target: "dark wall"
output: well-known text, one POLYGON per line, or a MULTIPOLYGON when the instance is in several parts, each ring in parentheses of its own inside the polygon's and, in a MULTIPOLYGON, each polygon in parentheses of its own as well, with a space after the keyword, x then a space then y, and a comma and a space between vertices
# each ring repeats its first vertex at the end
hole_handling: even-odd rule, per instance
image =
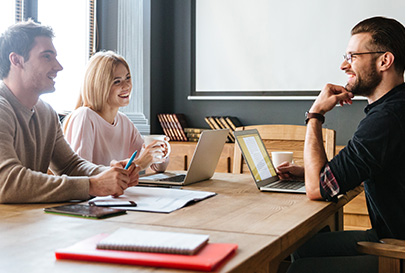
MULTIPOLYGON (((161 128, 155 114, 162 113, 168 113, 175 112, 175 88, 174 90, 175 80, 174 78, 176 73, 175 68, 175 60, 176 40, 174 36, 175 28, 174 21, 174 15, 175 11, 172 1, 159 1, 151 0, 151 66, 150 81, 151 119, 150 123, 151 127, 151 133, 161 132, 161 128)), ((189 1, 185 1, 185 5, 188 4, 189 1)))
MULTIPOLYGON (((313 101, 191 101, 186 98, 190 95, 191 85, 191 1, 175 0, 151 0, 151 118, 151 133, 162 132, 158 121, 155 117, 157 113, 172 112, 185 114, 190 127, 208 127, 204 120, 204 116, 215 115, 224 115, 237 116, 244 125, 265 124, 294 124, 303 125, 304 114, 310 107, 313 101)), ((354 101, 352 106, 337 107, 327 114, 324 127, 337 130, 337 145, 345 145, 351 137, 359 122, 364 116, 363 109, 368 102, 364 101, 354 101)), ((337 54, 335 51, 330 54, 337 54)), ((339 69, 339 62, 336 69, 339 69)))
POLYGON ((116 1, 98 0, 96 7, 97 7, 96 18, 97 16, 97 30, 98 30, 97 34, 98 36, 96 46, 97 46, 96 50, 112 50, 117 51, 117 36, 116 34, 118 26, 118 19, 117 21, 118 13, 117 5, 116 1))

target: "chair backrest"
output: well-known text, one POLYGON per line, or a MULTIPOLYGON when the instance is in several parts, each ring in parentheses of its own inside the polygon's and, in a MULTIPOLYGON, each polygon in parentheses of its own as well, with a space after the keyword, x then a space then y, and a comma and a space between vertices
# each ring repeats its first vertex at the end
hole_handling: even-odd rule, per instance
MULTIPOLYGON (((303 166, 303 155, 304 143, 306 132, 306 126, 296 125, 270 125, 256 125, 239 127, 235 130, 244 130, 257 129, 262 139, 269 154, 271 155, 271 151, 293 151, 293 159, 295 164, 303 166)), ((336 134, 335 130, 323 128, 322 130, 324 147, 325 147, 327 157, 329 160, 333 158, 335 154, 336 138, 336 134)), ((236 142, 234 149, 234 154, 233 173, 248 173, 249 170, 242 157, 240 149, 236 142)))
POLYGON ((389 238, 391 239, 381 239, 380 242, 357 242, 357 249, 360 253, 378 256, 379 258, 378 267, 379 265, 379 273, 384 273, 388 272, 395 273, 405 273, 405 240, 401 240, 395 239, 389 238))

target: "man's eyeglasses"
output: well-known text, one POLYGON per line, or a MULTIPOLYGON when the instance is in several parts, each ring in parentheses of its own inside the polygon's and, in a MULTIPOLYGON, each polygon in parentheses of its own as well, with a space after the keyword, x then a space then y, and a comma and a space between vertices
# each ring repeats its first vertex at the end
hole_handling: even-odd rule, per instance
POLYGON ((352 63, 352 60, 353 56, 359 55, 370 54, 380 54, 387 53, 382 51, 378 51, 376 52, 369 52, 353 53, 347 53, 343 55, 344 59, 350 64, 352 63))

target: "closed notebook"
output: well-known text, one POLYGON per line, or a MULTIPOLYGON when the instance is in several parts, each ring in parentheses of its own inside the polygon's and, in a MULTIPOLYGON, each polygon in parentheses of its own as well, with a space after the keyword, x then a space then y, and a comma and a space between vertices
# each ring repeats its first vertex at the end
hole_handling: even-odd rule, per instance
POLYGON ((153 231, 140 230, 124 228, 120 228, 97 244, 97 249, 105 249, 126 251, 149 252, 167 253, 176 254, 192 255, 198 252, 202 247, 206 245, 209 239, 209 235, 194 234, 173 232, 153 231))
MULTIPOLYGON (((160 267, 183 269, 206 271, 211 271, 219 269, 235 252, 238 247, 236 244, 218 243, 209 243, 200 251, 195 255, 186 255, 159 253, 136 252, 98 249, 96 247, 97 242, 107 237, 109 234, 100 234, 65 248, 56 250, 55 255, 58 260, 64 259, 111 263, 134 265, 160 267)), ((117 272, 120 270, 117 267, 117 272)))

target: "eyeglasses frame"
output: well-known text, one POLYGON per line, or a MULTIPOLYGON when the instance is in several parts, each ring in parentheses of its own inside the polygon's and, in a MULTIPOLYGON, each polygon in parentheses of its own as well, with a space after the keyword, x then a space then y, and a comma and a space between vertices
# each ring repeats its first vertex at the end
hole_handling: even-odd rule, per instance
POLYGON ((350 65, 352 62, 352 60, 353 56, 369 54, 382 54, 387 52, 385 51, 377 51, 375 52, 362 52, 356 53, 358 52, 354 53, 347 53, 343 55, 345 61, 347 61, 350 65))

